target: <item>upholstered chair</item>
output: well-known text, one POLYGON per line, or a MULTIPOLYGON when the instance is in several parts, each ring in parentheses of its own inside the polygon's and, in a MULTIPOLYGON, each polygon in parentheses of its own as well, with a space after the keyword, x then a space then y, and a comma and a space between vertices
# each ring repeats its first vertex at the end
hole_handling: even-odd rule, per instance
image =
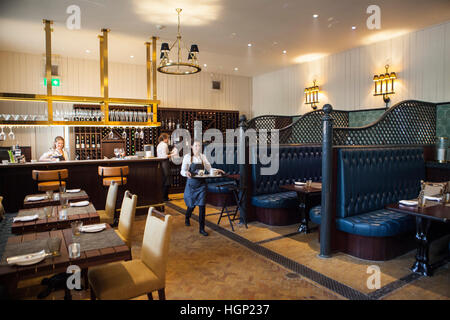
POLYGON ((133 227, 135 216, 136 207, 137 199, 137 195, 133 195, 127 190, 125 193, 122 203, 119 220, 118 228, 116 232, 123 241, 131 248, 133 227))
POLYGON ((119 185, 113 181, 109 186, 104 210, 97 210, 98 215, 99 213, 100 218, 100 222, 104 223, 113 224, 115 223, 115 215, 116 203, 119 185))
POLYGON ((152 292, 158 291, 159 300, 165 300, 165 278, 172 226, 172 217, 166 214, 163 221, 153 215, 158 212, 153 208, 150 208, 146 222, 141 253, 141 258, 128 261, 116 262, 92 268, 88 272, 88 279, 90 287, 91 299, 113 300, 134 298, 146 294, 150 300, 153 299, 152 292))

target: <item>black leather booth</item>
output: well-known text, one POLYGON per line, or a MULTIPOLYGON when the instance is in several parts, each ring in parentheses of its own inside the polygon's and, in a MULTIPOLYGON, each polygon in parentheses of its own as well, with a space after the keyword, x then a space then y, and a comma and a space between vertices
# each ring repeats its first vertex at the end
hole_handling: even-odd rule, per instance
MULTIPOLYGON (((386 205, 404 199, 412 199, 418 196, 420 189, 420 180, 425 180, 425 166, 423 148, 419 147, 387 147, 377 148, 355 147, 339 149, 337 153, 337 186, 335 218, 335 225, 339 235, 344 236, 352 235, 353 239, 360 241, 375 239, 381 252, 373 254, 369 250, 358 252, 351 252, 347 244, 341 242, 341 250, 365 259, 386 260, 382 257, 391 258, 404 252, 396 252, 391 248, 381 248, 379 239, 384 238, 390 240, 399 239, 405 235, 413 235, 415 228, 415 222, 411 216, 384 209, 386 205)), ((310 218, 314 223, 321 224, 320 205, 311 209, 310 218)))
POLYGON ((265 175, 261 174, 261 168, 271 166, 269 165, 262 165, 258 158, 259 150, 256 146, 250 147, 252 185, 251 201, 257 220, 266 224, 273 225, 287 225, 299 222, 301 217, 298 212, 298 208, 299 204, 296 192, 280 189, 280 185, 292 184, 296 181, 304 181, 308 179, 315 181, 321 181, 321 162, 322 150, 320 146, 306 145, 280 145, 278 150, 279 166, 278 172, 273 175, 265 175))

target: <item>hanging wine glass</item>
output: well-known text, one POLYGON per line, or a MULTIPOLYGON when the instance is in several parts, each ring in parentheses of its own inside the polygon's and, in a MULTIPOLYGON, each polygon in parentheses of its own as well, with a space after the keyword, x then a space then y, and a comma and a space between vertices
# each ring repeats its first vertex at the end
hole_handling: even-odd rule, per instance
POLYGON ((122 134, 122 139, 126 140, 127 138, 126 128, 124 128, 122 134))
POLYGON ((0 129, 2 130, 0 134, 0 141, 5 141, 6 139, 6 134, 4 132, 3 127, 0 129))
POLYGON ((10 131, 8 135, 11 140, 15 140, 15 135, 13 131, 12 132, 12 127, 10 127, 10 131))
POLYGON ((141 127, 140 135, 140 139, 144 139, 144 132, 142 128, 141 127))
POLYGON ((112 130, 112 126, 110 129, 110 132, 108 134, 108 139, 112 140, 114 138, 114 134, 112 130))

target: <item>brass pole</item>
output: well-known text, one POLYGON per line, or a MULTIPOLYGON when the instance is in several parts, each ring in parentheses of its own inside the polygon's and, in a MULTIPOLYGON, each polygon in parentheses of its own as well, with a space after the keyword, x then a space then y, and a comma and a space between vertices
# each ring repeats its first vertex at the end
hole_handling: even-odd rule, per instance
POLYGON ((150 100, 151 98, 151 58, 150 47, 151 43, 149 42, 145 42, 146 48, 146 68, 147 92, 147 99, 150 100))
MULTIPOLYGON (((158 38, 154 36, 152 38, 152 66, 153 86, 153 100, 157 100, 157 73, 156 60, 157 62, 156 48, 157 44, 156 43, 158 38)), ((157 122, 158 121, 157 116, 157 104, 153 102, 152 107, 153 105, 153 111, 152 109, 153 115, 153 122, 157 122)))
POLYGON ((54 30, 50 27, 54 22, 50 20, 42 20, 45 25, 45 34, 46 56, 46 65, 47 97, 48 97, 47 101, 48 107, 47 105, 48 111, 48 121, 51 122, 53 121, 52 95, 52 77, 51 70, 52 66, 51 57, 51 32, 54 30))
POLYGON ((103 88, 104 106, 105 123, 108 124, 109 122, 109 91, 108 64, 108 35, 109 29, 102 29, 103 34, 102 38, 103 55, 102 53, 103 59, 103 88))
POLYGON ((103 98, 104 96, 104 70, 103 43, 103 36, 101 35, 98 36, 99 40, 99 48, 100 66, 100 86, 101 92, 100 94, 103 98))

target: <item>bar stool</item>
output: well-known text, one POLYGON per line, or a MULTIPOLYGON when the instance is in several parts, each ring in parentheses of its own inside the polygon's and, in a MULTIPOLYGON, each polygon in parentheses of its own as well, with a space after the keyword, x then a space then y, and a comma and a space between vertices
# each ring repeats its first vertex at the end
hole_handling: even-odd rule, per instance
POLYGON ((65 181, 68 177, 68 169, 61 169, 59 170, 32 170, 32 176, 33 180, 37 181, 38 190, 41 191, 51 191, 49 190, 55 191, 59 190, 59 186, 67 186, 65 181))
POLYGON ((120 186, 126 185, 127 183, 127 176, 129 173, 129 168, 128 166, 116 167, 105 167, 99 166, 98 169, 98 175, 101 176, 103 186, 108 186, 111 184, 112 180, 120 186))

